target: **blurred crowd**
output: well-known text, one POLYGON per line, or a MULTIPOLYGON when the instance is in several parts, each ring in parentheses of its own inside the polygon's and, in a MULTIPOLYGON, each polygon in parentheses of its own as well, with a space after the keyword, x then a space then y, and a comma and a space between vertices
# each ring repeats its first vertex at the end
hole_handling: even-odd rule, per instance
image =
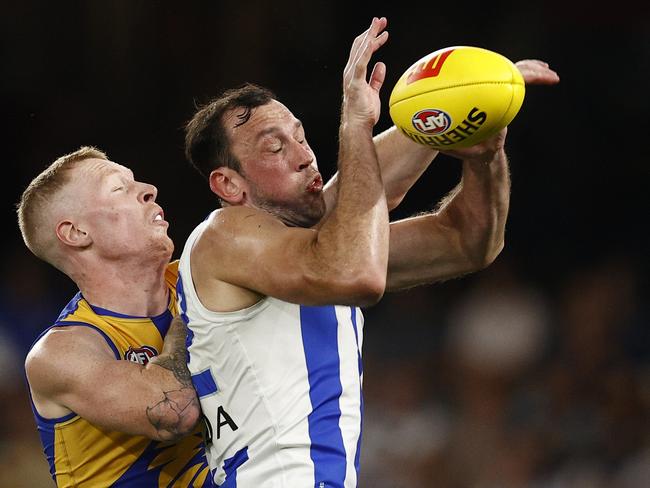
MULTIPOLYGON (((386 295, 380 304, 365 311, 364 348, 365 363, 364 376, 365 406, 360 488, 644 488, 650 479, 650 343, 647 324, 648 312, 636 263, 624 256, 609 256, 565 275, 553 289, 526 278, 513 259, 504 254, 489 269, 462 279, 386 295)), ((0 427, 0 485, 15 488, 47 486, 51 483, 30 410, 22 365, 28 346, 41 329, 51 323, 75 289, 52 285, 58 277, 20 248, 7 263, 0 288, 0 394, 5 420, 0 427), (33 277, 29 282, 20 278, 26 274, 33 277)))
POLYGON ((515 265, 505 257, 475 277, 388 297, 376 308, 367 312, 365 355, 367 361, 365 371, 366 408, 361 486, 377 488, 409 487, 476 488, 639 488, 650 486, 650 361, 646 303, 642 302, 636 265, 622 257, 611 257, 566 277, 555 290, 544 289, 519 274, 515 265))

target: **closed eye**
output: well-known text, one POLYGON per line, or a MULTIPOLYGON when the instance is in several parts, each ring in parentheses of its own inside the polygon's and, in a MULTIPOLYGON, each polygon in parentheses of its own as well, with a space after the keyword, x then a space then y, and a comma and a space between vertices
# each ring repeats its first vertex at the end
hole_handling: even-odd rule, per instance
POLYGON ((118 186, 120 187, 116 187, 111 190, 112 192, 116 192, 119 191, 124 190, 124 186, 118 186))

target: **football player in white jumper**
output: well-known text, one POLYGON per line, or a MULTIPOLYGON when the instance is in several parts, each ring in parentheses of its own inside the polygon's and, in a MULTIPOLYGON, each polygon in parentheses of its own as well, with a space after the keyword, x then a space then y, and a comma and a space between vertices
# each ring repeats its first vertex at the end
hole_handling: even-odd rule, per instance
MULTIPOLYGON (((363 402, 361 353, 363 317, 358 307, 376 303, 385 291, 438 281, 481 269, 491 263, 502 249, 510 186, 504 146, 506 130, 479 145, 453 153, 464 161, 462 181, 434 212, 389 224, 388 209, 395 206, 437 153, 391 129, 373 140, 372 133, 380 113, 379 91, 384 80, 385 66, 378 62, 367 77, 369 58, 387 41, 386 18, 374 18, 369 29, 355 39, 343 75, 338 174, 325 188, 301 122, 266 89, 251 85, 228 91, 198 111, 186 128, 186 155, 204 176, 222 204, 189 237, 181 258, 178 288, 181 313, 189 325, 188 348, 190 370, 209 428, 208 458, 216 486, 306 488, 344 488, 357 486, 363 402)), ((528 61, 529 81, 547 83, 554 75, 543 63, 528 61)))

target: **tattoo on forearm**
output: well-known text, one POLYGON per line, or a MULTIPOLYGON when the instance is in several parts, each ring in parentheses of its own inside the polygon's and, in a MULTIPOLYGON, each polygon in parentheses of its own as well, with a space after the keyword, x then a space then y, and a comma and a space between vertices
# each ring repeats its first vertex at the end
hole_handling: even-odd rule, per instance
POLYGON ((179 383, 184 387, 192 387, 191 376, 186 364, 186 350, 185 343, 187 331, 185 324, 179 317, 173 319, 165 338, 163 349, 160 356, 154 358, 150 361, 155 364, 171 371, 179 383))
POLYGON ((184 354, 180 354, 178 355, 170 355, 163 357, 158 357, 153 363, 172 372, 179 383, 184 387, 192 388, 191 375, 187 367, 184 354))
POLYGON ((185 430, 184 419, 192 408, 199 408, 197 399, 193 389, 189 388, 181 388, 183 389, 163 392, 164 397, 161 401, 150 407, 146 407, 146 413, 151 425, 153 425, 162 440, 176 440, 187 433, 181 430, 181 425, 185 430))
POLYGON ((149 422, 153 425, 162 440, 175 440, 187 434, 187 419, 192 418, 199 409, 199 403, 191 379, 191 375, 187 367, 185 342, 187 331, 184 323, 178 316, 172 322, 166 335, 163 348, 159 356, 152 358, 150 364, 164 368, 172 372, 176 380, 180 384, 180 388, 163 392, 163 398, 157 403, 146 408, 146 412, 149 422))

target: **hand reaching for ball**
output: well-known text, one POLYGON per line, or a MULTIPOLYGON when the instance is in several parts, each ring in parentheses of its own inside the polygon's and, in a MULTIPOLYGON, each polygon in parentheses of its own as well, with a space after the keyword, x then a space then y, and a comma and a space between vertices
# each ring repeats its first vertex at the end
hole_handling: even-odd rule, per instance
POLYGON ((528 85, 550 85, 557 84, 560 80, 558 75, 554 70, 550 69, 548 63, 540 60, 532 59, 526 59, 515 62, 515 65, 520 72, 527 86, 528 85))
POLYGON ((507 131, 507 126, 495 134, 475 145, 465 148, 461 148, 450 150, 440 150, 441 153, 466 161, 482 164, 488 164, 493 160, 499 151, 504 149, 507 131))
POLYGON ((380 115, 381 105, 379 95, 380 90, 385 78, 386 66, 381 62, 377 62, 374 66, 368 80, 367 77, 368 64, 372 56, 388 39, 388 33, 385 29, 387 25, 386 17, 379 18, 375 17, 368 29, 358 36, 353 42, 348 61, 343 72, 343 94, 342 121, 357 120, 367 124, 372 128, 377 122, 380 115))
MULTIPOLYGON (((503 130, 478 144, 467 148, 444 151, 440 151, 446 154, 461 159, 482 162, 489 162, 499 150, 503 149, 508 128, 504 128, 503 130)), ((554 70, 550 69, 548 63, 540 60, 530 59, 526 59, 515 62, 515 65, 522 75, 526 85, 552 85, 557 84, 560 80, 558 75, 554 70)))

